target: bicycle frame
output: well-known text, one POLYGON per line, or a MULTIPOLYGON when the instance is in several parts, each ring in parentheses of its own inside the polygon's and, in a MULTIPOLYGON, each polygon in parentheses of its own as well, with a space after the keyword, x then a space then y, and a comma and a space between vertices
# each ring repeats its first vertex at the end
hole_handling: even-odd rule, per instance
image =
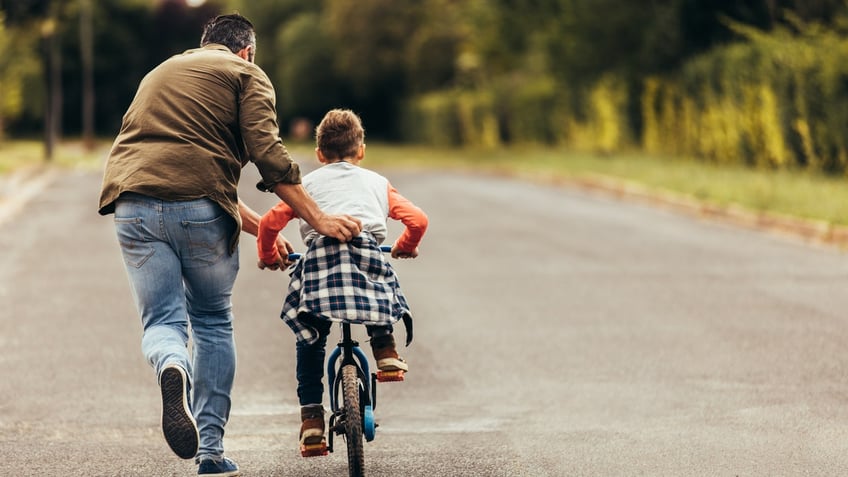
POLYGON ((355 365, 362 388, 360 394, 360 411, 363 417, 363 432, 367 442, 373 440, 376 426, 373 413, 376 406, 376 374, 371 373, 367 358, 357 342, 351 336, 351 323, 341 323, 342 336, 337 346, 331 353, 327 362, 328 389, 330 397, 330 408, 332 413, 330 417, 327 448, 329 452, 333 452, 333 436, 344 422, 336 423, 336 421, 344 418, 343 408, 338 400, 339 391, 341 384, 341 375, 340 370, 347 365, 355 365))
POLYGON ((328 386, 330 386, 330 407, 333 411, 338 409, 338 405, 335 392, 337 389, 338 375, 337 370, 348 364, 352 364, 357 367, 359 376, 365 387, 365 395, 369 398, 369 402, 363 404, 372 404, 372 409, 376 407, 376 391, 373 379, 375 379, 371 374, 367 357, 360 347, 358 342, 352 339, 350 327, 350 323, 341 323, 342 336, 337 346, 331 353, 328 359, 327 366, 328 386), (339 359, 342 361, 336 365, 339 359))

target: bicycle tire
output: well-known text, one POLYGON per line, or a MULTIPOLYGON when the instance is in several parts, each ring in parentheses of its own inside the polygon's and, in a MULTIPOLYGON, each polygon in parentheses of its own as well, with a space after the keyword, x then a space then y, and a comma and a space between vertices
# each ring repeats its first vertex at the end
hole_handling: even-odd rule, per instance
POLYGON ((360 405, 360 386, 357 367, 353 365, 345 365, 342 370, 343 401, 345 416, 345 436, 347 448, 349 471, 350 477, 364 477, 364 461, 362 415, 360 405))

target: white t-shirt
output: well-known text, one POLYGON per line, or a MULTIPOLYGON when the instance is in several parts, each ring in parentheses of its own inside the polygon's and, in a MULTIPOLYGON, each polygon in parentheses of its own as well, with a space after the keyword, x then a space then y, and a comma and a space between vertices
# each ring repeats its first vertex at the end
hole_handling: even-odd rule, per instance
MULTIPOLYGON (((334 215, 341 214, 350 215, 362 221, 362 230, 371 233, 381 245, 387 237, 387 219, 389 212, 388 179, 375 172, 346 162, 342 161, 324 165, 304 176, 301 184, 323 212, 334 215)), ((300 233, 305 244, 309 244, 319 234, 305 221, 300 219, 300 233)))

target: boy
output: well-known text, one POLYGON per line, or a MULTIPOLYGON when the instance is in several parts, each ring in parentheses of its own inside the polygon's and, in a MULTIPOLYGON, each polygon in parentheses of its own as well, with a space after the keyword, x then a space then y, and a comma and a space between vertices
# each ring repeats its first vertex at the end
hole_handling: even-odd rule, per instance
MULTIPOLYGON (((393 188, 386 178, 374 172, 358 167, 365 154, 364 133, 360 118, 350 110, 335 109, 328 112, 316 129, 317 157, 322 167, 303 177, 303 186, 321 209, 331 214, 345 213, 362 221, 362 233, 347 243, 318 234, 309 224, 301 220, 300 231, 308 250, 291 273, 292 278, 281 316, 296 334, 298 396, 301 407, 300 445, 303 456, 325 453, 323 393, 322 383, 326 341, 333 320, 366 324, 377 367, 382 371, 408 371, 408 364, 397 354, 391 325, 401 318, 406 323, 411 317, 405 298, 400 289, 395 273, 379 249, 387 234, 386 217, 401 221, 407 227, 391 248, 392 258, 414 258, 418 256, 418 245, 428 225, 427 215, 393 188)), ((285 202, 280 202, 261 218, 257 240, 261 268, 275 269, 288 263, 286 257, 281 256, 276 244, 278 234, 296 214, 285 202)), ((411 329, 407 328, 407 345, 411 339, 411 329)))

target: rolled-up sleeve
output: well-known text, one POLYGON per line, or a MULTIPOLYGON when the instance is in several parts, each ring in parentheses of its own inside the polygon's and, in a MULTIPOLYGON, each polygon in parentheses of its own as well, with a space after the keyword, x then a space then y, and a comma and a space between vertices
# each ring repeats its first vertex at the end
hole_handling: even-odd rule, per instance
POLYGON ((292 160, 280 137, 275 106, 275 94, 271 82, 262 70, 251 63, 242 76, 242 93, 239 106, 241 133, 249 159, 255 164, 262 178, 256 187, 263 191, 270 191, 277 183, 298 184, 302 181, 299 167, 292 160))

